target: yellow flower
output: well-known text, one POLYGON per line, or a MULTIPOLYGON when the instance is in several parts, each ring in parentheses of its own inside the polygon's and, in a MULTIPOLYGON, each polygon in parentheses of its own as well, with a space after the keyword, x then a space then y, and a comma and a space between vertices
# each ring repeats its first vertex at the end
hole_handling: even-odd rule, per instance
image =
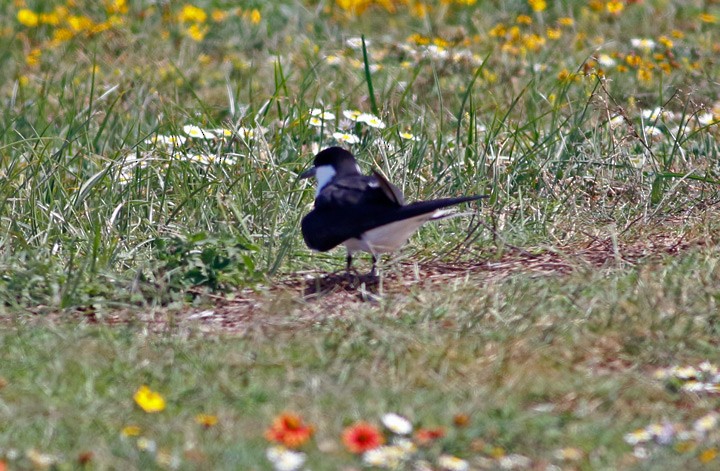
POLYGON ((260 11, 256 8, 251 11, 250 16, 250 21, 254 24, 259 24, 261 20, 261 15, 260 11))
POLYGON ((560 28, 555 28, 549 27, 546 32, 548 39, 555 40, 559 39, 562 35, 562 30, 558 29, 560 28))
POLYGON ((507 31, 506 27, 503 24, 499 23, 496 25, 489 31, 489 35, 492 37, 503 37, 506 35, 507 31))
POLYGON ((17 19, 19 23, 27 27, 34 27, 38 26, 39 22, 39 15, 33 11, 25 8, 18 11, 17 15, 17 19))
POLYGON ((207 20, 207 16, 206 12, 202 9, 191 4, 187 4, 183 6, 183 7, 179 15, 179 20, 182 22, 188 22, 203 23, 207 20))
POLYGON ((706 23, 710 23, 712 24, 717 23, 717 18, 715 15, 708 13, 703 13, 699 15, 699 17, 700 21, 706 23))
POLYGON ((698 458, 701 463, 706 464, 712 461, 716 458, 718 454, 718 450, 715 448, 709 448, 699 454, 698 458))
POLYGON ((216 415, 202 414, 202 413, 195 416, 195 420, 198 424, 203 426, 207 428, 214 426, 218 423, 218 419, 216 415))
POLYGON ((516 21, 519 24, 524 24, 528 25, 532 24, 532 18, 528 15, 522 14, 517 16, 516 21))
POLYGON ((558 24, 562 26, 572 26, 574 25, 574 21, 573 18, 567 17, 562 17, 558 19, 558 24))
POLYGON ((565 68, 558 73, 557 78, 560 81, 568 81, 572 79, 572 73, 570 72, 565 68))
POLYGON ((39 48, 35 48, 30 51, 26 57, 26 63, 31 66, 34 66, 39 64, 42 52, 39 48))
POLYGON ((630 55, 628 55, 625 59, 625 61, 629 66, 633 67, 637 67, 641 65, 642 63, 642 59, 638 56, 634 54, 630 55))
POLYGON ((414 2, 411 7, 411 15, 412 15, 418 18, 423 18, 427 15, 429 11, 429 7, 425 3, 419 2, 414 2))
POLYGON ((141 430, 139 426, 133 425, 128 425, 122 429, 121 434, 126 437, 130 437, 137 436, 141 433, 141 430))
POLYGON ((225 20, 228 16, 228 12, 218 9, 214 9, 211 13, 211 17, 214 22, 221 22, 225 20))
POLYGON ((148 413, 154 413, 159 412, 165 409, 165 399, 158 393, 152 390, 143 384, 135 393, 133 397, 138 406, 148 413))
POLYGON ((52 42, 56 45, 68 41, 73 38, 74 34, 70 29, 64 28, 60 28, 53 31, 53 37, 52 42))
POLYGON ((483 68, 482 73, 483 79, 489 83, 494 83, 497 81, 498 77, 496 73, 490 71, 485 68, 483 68))
POLYGON ((536 51, 540 49, 545 43, 545 39, 536 34, 532 34, 528 35, 523 35, 523 44, 528 50, 532 51, 536 51))
POLYGON ((427 45, 430 43, 430 39, 417 33, 413 34, 407 38, 407 42, 411 42, 416 44, 419 45, 427 45))
POLYGON ((591 10, 598 12, 602 11, 604 7, 603 2, 600 0, 591 0, 588 2, 588 6, 589 6, 591 10))
POLYGON ((127 14, 128 10, 127 0, 106 0, 106 10, 108 14, 127 14))
POLYGON ((437 46, 442 48, 446 48, 450 46, 449 42, 439 37, 435 37, 434 39, 433 37, 432 43, 437 46))
POLYGON ((642 67, 638 69, 637 73, 637 77, 639 81, 647 84, 652 82, 652 73, 650 69, 646 67, 642 67))
POLYGON ((545 10, 547 8, 547 4, 545 0, 528 0, 528 2, 533 11, 537 12, 541 12, 545 10))
POLYGON ((203 40, 208 31, 208 28, 197 24, 193 24, 186 30, 186 34, 192 39, 197 42, 199 42, 203 40))
POLYGON ((622 12, 624 8, 624 4, 622 1, 612 0, 613 1, 609 1, 606 5, 606 8, 607 12, 613 15, 618 15, 622 12))
POLYGON ((691 441, 680 441, 675 444, 673 448, 676 452, 681 453, 687 453, 693 451, 696 447, 696 443, 691 441))
POLYGON ((51 13, 41 13, 39 16, 39 21, 44 24, 55 26, 59 25, 60 21, 59 15, 55 12, 51 13))
POLYGON ((77 15, 73 15, 68 18, 67 21, 71 29, 75 32, 79 32, 86 31, 90 30, 93 26, 93 21, 89 17, 85 16, 77 15))
POLYGON ((658 42, 664 46, 665 48, 670 49, 674 47, 673 41, 666 36, 663 35, 658 38, 658 42))

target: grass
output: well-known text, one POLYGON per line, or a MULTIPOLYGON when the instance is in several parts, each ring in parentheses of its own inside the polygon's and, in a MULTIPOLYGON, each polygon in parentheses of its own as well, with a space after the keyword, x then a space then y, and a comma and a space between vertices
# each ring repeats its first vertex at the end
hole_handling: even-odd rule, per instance
MULTIPOLYGON (((265 444, 261 433, 280 410, 297 410, 318 429, 314 445, 309 448, 309 466, 330 470, 353 459, 340 446, 338 437, 343 427, 358 419, 376 420, 384 412, 397 411, 419 425, 448 427, 449 432, 442 445, 445 450, 467 458, 517 452, 539 463, 557 462, 556 450, 571 447, 582 450, 582 457, 572 465, 585 469, 629 467, 652 469, 699 466, 697 454, 714 443, 713 439, 687 454, 653 444, 648 460, 637 460, 622 436, 651 422, 691 423, 716 407, 715 398, 674 392, 652 377, 655 369, 674 364, 694 364, 717 357, 717 284, 719 275, 712 251, 696 250, 675 259, 663 259, 638 269, 579 272, 565 277, 528 278, 523 275, 485 284, 480 291, 473 280, 459 281, 436 291, 420 288, 381 303, 349 305, 335 316, 324 315, 316 322, 303 321, 296 303, 283 303, 258 314, 259 324, 268 323, 240 337, 204 332, 180 313, 159 332, 143 330, 143 322, 112 328, 17 318, 13 329, 3 331, 2 433, 5 453, 28 445, 54 456, 65 466, 71 466, 83 452, 92 451, 94 461, 103 467, 154 467, 156 458, 169 455, 181 461, 181 468, 233 468, 239 463, 262 470, 265 444), (139 384, 147 384, 165 396, 168 408, 158 415, 146 414, 133 404, 132 395, 139 384), (137 437, 123 437, 119 431, 130 424, 140 426, 141 435, 156 442, 157 452, 138 451, 137 437), (219 425, 206 429, 194 422, 198 413, 217 414, 219 425), (471 419, 466 428, 452 428, 453 414, 467 414, 471 419), (284 327, 272 327, 275 316, 290 319, 284 327)), ((22 468, 29 463, 24 456, 14 462, 22 468)))
POLYGON ((539 470, 550 463, 584 469, 710 467, 716 464, 717 431, 697 443, 628 446, 623 436, 639 427, 666 420, 692 429, 693 421, 718 407, 711 395, 678 392, 652 377, 656 367, 716 361, 717 257, 714 253, 718 192, 718 8, 713 2, 471 2, 284 1, 230 5, 219 0, 157 6, 140 2, 20 1, 0 6, 0 303, 4 360, 0 372, 0 463, 19 469, 42 465, 42 454, 53 454, 60 469, 78 467, 86 450, 97 468, 266 468, 264 430, 283 409, 294 409, 317 428, 313 443, 303 448, 313 469, 334 469, 361 461, 344 452, 338 436, 349 423, 397 410, 418 424, 446 426, 448 436, 424 452, 432 462, 440 452, 461 456, 478 468, 508 465, 507 454, 526 455, 539 470), (303 246, 298 223, 312 205, 312 189, 297 179, 319 148, 339 143, 353 150, 366 172, 378 167, 413 200, 473 193, 489 193, 476 218, 461 218, 423 229, 399 255, 384 263, 384 289, 373 303, 349 302, 355 291, 306 300, 289 281, 336 270, 344 264, 342 251, 316 255, 303 246), (563 254, 572 274, 537 277, 528 266, 508 277, 493 278, 491 269, 515 254, 563 254), (432 270, 436 260, 475 267, 472 274, 405 287, 400 281, 411 259, 432 270), (228 314, 241 330, 219 330, 183 319, 196 310, 218 310, 237 297, 253 304, 228 314), (144 383, 166 396, 167 410, 147 416, 132 401, 132 393, 144 383), (659 226, 667 237, 689 241, 673 258, 652 244, 659 226), (379 129, 343 118, 348 109, 375 113, 386 126, 379 129), (614 247, 600 264, 584 260, 584 247, 599 242, 614 247), (154 450, 121 432, 134 423, 158 448, 154 450), (205 429, 193 421, 201 411, 219 416, 219 425, 205 429), (655 256, 620 260, 628 242, 655 256), (471 415, 466 429, 451 425, 456 413, 471 415), (577 460, 556 458, 566 447, 581 451, 577 460), (313 125, 314 108, 337 116, 313 125), (359 142, 347 144, 334 131, 353 133, 359 142))

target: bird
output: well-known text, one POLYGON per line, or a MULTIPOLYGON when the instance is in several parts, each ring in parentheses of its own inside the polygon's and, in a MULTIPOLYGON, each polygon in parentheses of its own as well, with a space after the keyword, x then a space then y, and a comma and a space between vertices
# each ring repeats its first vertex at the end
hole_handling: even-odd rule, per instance
POLYGON ((372 175, 363 175, 354 155, 343 147, 329 147, 316 154, 311 168, 299 175, 300 179, 315 177, 317 183, 315 195, 314 208, 301 220, 301 230, 306 245, 313 250, 324 252, 342 244, 347 248, 346 269, 350 274, 354 253, 362 251, 370 253, 372 257, 371 276, 375 276, 378 255, 398 250, 420 226, 429 221, 438 220, 452 215, 453 211, 445 208, 487 197, 487 195, 464 196, 423 201, 407 204, 400 189, 391 183, 381 174, 373 169, 372 175))

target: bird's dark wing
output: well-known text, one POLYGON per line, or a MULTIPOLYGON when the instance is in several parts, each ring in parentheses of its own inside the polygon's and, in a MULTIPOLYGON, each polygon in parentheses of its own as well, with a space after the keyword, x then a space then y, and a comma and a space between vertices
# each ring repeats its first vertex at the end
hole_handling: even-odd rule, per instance
POLYGON ((395 186, 395 190, 400 194, 400 202, 391 189, 389 194, 387 185, 392 185, 385 180, 386 185, 383 184, 374 176, 352 175, 344 177, 337 177, 324 187, 316 198, 315 203, 315 208, 352 208, 361 205, 375 205, 393 207, 398 207, 402 205, 402 194, 395 186))
POLYGON ((385 195, 378 203, 368 199, 365 204, 344 204, 340 205, 326 204, 316 205, 315 209, 305 216, 301 223, 303 236, 308 247, 320 251, 327 251, 351 238, 360 238, 364 232, 394 222, 425 214, 432 213, 438 209, 482 198, 485 196, 471 196, 418 202, 402 206, 388 203, 385 195))
POLYGON ((396 203, 401 206, 405 204, 404 196, 399 188, 391 183, 381 174, 377 171, 373 169, 373 175, 378 183, 380 187, 388 198, 396 203))

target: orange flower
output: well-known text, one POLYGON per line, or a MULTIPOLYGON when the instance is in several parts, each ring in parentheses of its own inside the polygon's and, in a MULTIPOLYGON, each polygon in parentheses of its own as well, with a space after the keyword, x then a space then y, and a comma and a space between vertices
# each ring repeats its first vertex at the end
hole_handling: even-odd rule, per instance
POLYGON ((209 428, 216 425, 218 422, 218 417, 215 415, 211 415, 202 413, 195 416, 195 421, 200 425, 206 428, 209 428))
POLYGON ((468 415, 463 413, 458 413, 460 414, 456 414, 453 418, 453 424, 457 427, 465 427, 469 425, 470 419, 468 415))
POLYGON ((445 436, 445 432, 444 428, 440 427, 434 428, 419 428, 415 434, 415 438, 420 445, 427 445, 436 440, 445 436))
POLYGON ((275 418, 270 428, 264 433, 267 440, 281 444, 289 448, 298 448, 308 441, 314 433, 313 427, 305 424, 300 416, 294 413, 286 412, 275 418))
POLYGON ((384 443, 384 438, 380 431, 374 426, 366 422, 357 422, 343 431, 342 438, 343 443, 348 450, 352 453, 360 454, 378 447, 384 443))

